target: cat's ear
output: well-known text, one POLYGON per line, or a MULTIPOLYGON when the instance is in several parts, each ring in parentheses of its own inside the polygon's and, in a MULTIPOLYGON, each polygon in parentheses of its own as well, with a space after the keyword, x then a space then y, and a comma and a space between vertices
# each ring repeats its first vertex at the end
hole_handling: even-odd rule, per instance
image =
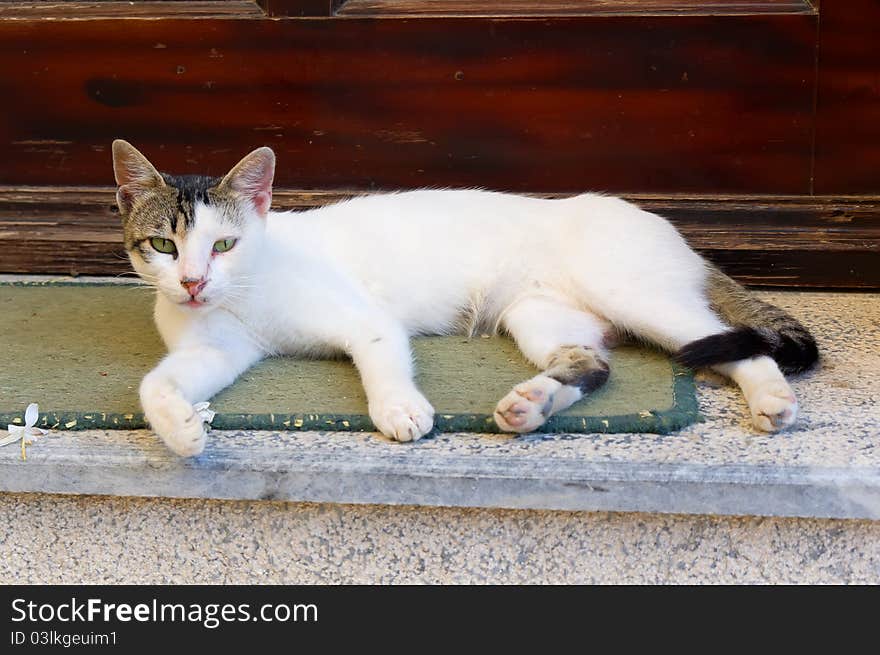
POLYGON ((117 204, 122 215, 127 215, 138 198, 152 190, 165 186, 163 178, 143 154, 126 141, 118 139, 112 143, 113 162, 115 178, 118 186, 117 193, 117 204))
POLYGON ((271 207, 272 195, 272 188, 275 166, 275 155, 270 147, 262 147, 255 150, 243 158, 222 180, 219 187, 229 189, 237 195, 250 201, 260 216, 265 216, 271 207))

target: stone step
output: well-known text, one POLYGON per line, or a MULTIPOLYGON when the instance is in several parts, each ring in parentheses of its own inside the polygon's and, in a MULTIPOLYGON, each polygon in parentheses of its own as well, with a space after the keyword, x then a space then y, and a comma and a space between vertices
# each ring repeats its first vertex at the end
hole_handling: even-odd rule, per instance
POLYGON ((56 431, 29 447, 26 462, 15 445, 0 448, 0 491, 186 498, 257 499, 349 503, 576 510, 610 510, 673 513, 879 519, 880 508, 880 297, 876 294, 813 292, 759 292, 762 298, 788 309, 816 333, 824 356, 821 369, 791 381, 801 403, 801 417, 794 428, 777 436, 755 432, 739 390, 708 376, 698 381, 698 394, 705 421, 669 435, 636 434, 529 435, 513 438, 498 435, 442 434, 411 444, 395 444, 371 433, 265 432, 213 432, 204 455, 186 460, 175 457, 147 431, 56 431))

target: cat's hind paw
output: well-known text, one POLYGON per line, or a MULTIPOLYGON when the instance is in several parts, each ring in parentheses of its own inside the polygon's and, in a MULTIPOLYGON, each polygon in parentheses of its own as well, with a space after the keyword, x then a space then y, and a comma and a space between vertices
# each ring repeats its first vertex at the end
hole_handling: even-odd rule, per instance
POLYGON ((497 404, 494 414, 495 422, 501 430, 508 432, 526 433, 535 430, 544 424, 552 412, 555 395, 562 386, 559 382, 548 377, 541 375, 518 385, 497 404))
POLYGON ((173 453, 185 457, 194 456, 203 452, 207 439, 207 427, 201 414, 170 384, 149 382, 145 381, 141 388, 141 400, 148 423, 173 453))
POLYGON ((787 383, 779 381, 775 381, 766 384, 753 393, 749 403, 754 426, 758 429, 765 432, 777 432, 787 428, 794 424, 797 418, 798 410, 798 403, 793 392, 787 383))
POLYGON ((416 392, 406 397, 399 396, 384 402, 380 402, 370 405, 370 417, 378 429, 386 436, 397 441, 406 442, 417 440, 429 432, 433 427, 434 409, 420 393, 416 392))

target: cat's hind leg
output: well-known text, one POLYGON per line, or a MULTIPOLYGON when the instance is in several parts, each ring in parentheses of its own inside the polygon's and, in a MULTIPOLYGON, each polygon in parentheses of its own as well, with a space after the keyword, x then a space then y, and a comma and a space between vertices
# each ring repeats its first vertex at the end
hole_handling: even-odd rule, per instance
POLYGON ((502 326, 514 339, 525 357, 542 370, 540 374, 515 386, 498 404, 494 413, 496 423, 503 431, 524 433, 536 430, 552 415, 567 408, 587 394, 604 385, 610 375, 603 342, 612 330, 610 324, 593 314, 576 309, 555 298, 540 296, 520 300, 506 311, 502 319, 502 326))
POLYGON ((795 422, 798 412, 798 403, 795 395, 776 362, 770 356, 759 356, 714 366, 715 370, 734 380, 743 392, 749 407, 754 426, 763 432, 775 432, 791 426, 795 422))
MULTIPOLYGON (((727 333, 731 330, 708 305, 706 300, 695 294, 691 297, 662 298, 659 293, 654 298, 620 308, 612 314, 616 324, 639 337, 651 341, 674 353, 689 344, 711 336, 727 333)), ((798 404, 794 393, 775 360, 765 354, 716 365, 712 368, 733 380, 741 389, 748 405, 754 426, 765 432, 779 431, 793 424, 797 418, 798 404)))

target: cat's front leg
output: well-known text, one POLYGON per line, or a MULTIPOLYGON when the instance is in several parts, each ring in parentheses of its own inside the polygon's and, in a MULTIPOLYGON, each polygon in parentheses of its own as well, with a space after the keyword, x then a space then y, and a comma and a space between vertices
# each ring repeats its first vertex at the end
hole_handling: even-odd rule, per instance
POLYGON ((418 440, 433 429, 434 410, 430 403, 414 385, 407 390, 399 389, 391 393, 374 398, 369 400, 369 412, 371 419, 379 430, 386 436, 398 441, 405 442, 418 440))
POLYGON ((193 406, 194 403, 206 400, 234 381, 236 377, 261 357, 260 351, 250 343, 224 343, 213 345, 204 344, 192 345, 182 345, 163 359, 158 366, 145 376, 140 387, 140 399, 147 420, 154 431, 172 451, 181 456, 193 456, 202 452, 206 444, 207 427, 193 406))
POLYGON ((349 352, 360 374, 368 400, 370 418, 379 430, 386 436, 398 441, 407 442, 419 439, 433 428, 434 409, 418 389, 413 380, 412 360, 407 336, 403 328, 397 325, 387 325, 379 328, 374 324, 357 338, 349 341, 349 352))
POLYGON ((175 381, 171 366, 167 366, 163 372, 156 370, 144 377, 140 387, 140 398, 146 420, 156 435, 160 437, 170 450, 181 456, 193 456, 202 452, 206 443, 207 427, 191 403, 181 392, 175 381))

